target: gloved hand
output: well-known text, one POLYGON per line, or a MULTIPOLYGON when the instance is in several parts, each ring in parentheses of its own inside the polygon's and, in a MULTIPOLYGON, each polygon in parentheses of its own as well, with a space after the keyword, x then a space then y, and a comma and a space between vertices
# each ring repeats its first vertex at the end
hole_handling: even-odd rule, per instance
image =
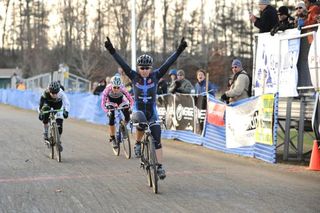
POLYGON ((110 104, 106 104, 105 107, 106 109, 111 110, 111 109, 115 109, 115 106, 110 104))
POLYGON ((115 52, 115 50, 108 36, 107 39, 105 42, 105 48, 111 53, 109 54, 114 54, 115 52))
POLYGON ((50 106, 46 105, 43 105, 41 109, 42 113, 44 111, 49 111, 51 109, 50 106))
POLYGON ((44 116, 42 112, 40 112, 39 115, 39 117, 38 117, 41 122, 44 118, 44 116))
POLYGON ((63 112, 63 116, 66 120, 68 117, 68 111, 64 110, 63 112))
POLYGON ((304 20, 302 18, 298 18, 297 22, 298 28, 298 30, 302 30, 301 29, 304 25, 304 20))
POLYGON ((224 93, 221 97, 220 99, 223 101, 227 101, 228 100, 228 96, 224 93))
POLYGON ((179 52, 179 53, 183 52, 183 51, 187 46, 187 42, 186 42, 184 37, 183 37, 180 42, 178 49, 177 47, 177 52, 179 52))

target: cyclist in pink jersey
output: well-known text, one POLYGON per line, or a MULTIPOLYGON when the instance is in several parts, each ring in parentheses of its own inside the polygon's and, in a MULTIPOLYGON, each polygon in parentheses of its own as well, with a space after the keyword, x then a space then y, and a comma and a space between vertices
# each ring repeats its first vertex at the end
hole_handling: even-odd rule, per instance
POLYGON ((103 92, 102 93, 102 98, 101 105, 102 109, 106 112, 109 118, 109 124, 110 142, 112 142, 114 148, 117 148, 117 144, 115 140, 115 114, 114 110, 109 110, 112 109, 116 108, 122 103, 128 103, 130 104, 130 108, 121 109, 124 115, 127 124, 130 120, 130 109, 133 105, 133 101, 134 102, 132 97, 127 90, 122 84, 120 76, 116 75, 111 79, 111 83, 107 85, 103 92))

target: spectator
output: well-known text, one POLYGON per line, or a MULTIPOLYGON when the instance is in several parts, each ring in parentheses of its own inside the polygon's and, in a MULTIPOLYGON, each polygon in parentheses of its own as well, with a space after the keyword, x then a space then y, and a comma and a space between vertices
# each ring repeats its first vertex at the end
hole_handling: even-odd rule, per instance
POLYGON ((302 27, 303 27, 308 16, 308 11, 307 11, 305 3, 302 1, 301 1, 296 5, 295 10, 296 10, 295 17, 296 15, 295 22, 295 27, 297 27, 300 31, 302 27))
POLYGON ((282 7, 279 7, 278 11, 277 15, 278 14, 279 21, 277 25, 273 27, 270 33, 272 36, 279 31, 285 31, 285 30, 294 28, 294 18, 291 17, 289 13, 289 9, 285 6, 280 6, 282 7))
MULTIPOLYGON (((195 86, 195 93, 198 94, 206 95, 206 80, 206 71, 203 69, 199 69, 197 72, 197 82, 195 86)), ((217 86, 215 84, 208 82, 208 91, 211 95, 215 96, 215 94, 217 90, 217 86)))
POLYGON ((100 81, 98 85, 93 92, 94 95, 100 95, 102 93, 106 86, 106 80, 104 79, 100 81))
POLYGON ((185 72, 183 70, 179 70, 177 73, 177 80, 175 80, 173 84, 171 84, 168 90, 170 91, 168 92, 173 94, 176 93, 190 94, 192 89, 194 89, 190 81, 186 79, 185 78, 185 72))
POLYGON ((231 84, 231 88, 227 91, 221 96, 221 100, 225 101, 228 103, 234 102, 239 100, 244 99, 249 97, 248 93, 249 89, 250 81, 249 77, 246 71, 244 70, 243 70, 241 61, 239 59, 235 59, 232 63, 232 67, 233 77, 231 84))
MULTIPOLYGON (((317 24, 317 17, 319 16, 320 12, 320 7, 316 4, 316 0, 304 0, 305 5, 308 11, 308 15, 306 20, 304 22, 304 26, 310 25, 317 24)), ((313 40, 313 36, 311 35, 307 36, 309 44, 311 44, 313 40)), ((307 31, 312 31, 315 29, 310 29, 307 31)))
POLYGON ((253 25, 259 29, 259 33, 270 32, 273 27, 277 25, 278 21, 277 12, 275 8, 270 5, 270 0, 259 0, 259 4, 260 18, 257 17, 252 14, 250 14, 250 21, 255 24, 253 25))
POLYGON ((157 92, 158 95, 167 94, 168 92, 168 84, 165 80, 164 78, 160 78, 158 83, 157 92))
POLYGON ((315 24, 317 23, 317 17, 320 13, 320 7, 316 4, 316 0, 304 0, 305 5, 308 11, 308 14, 307 19, 306 19, 304 24, 305 26, 315 24))
POLYGON ((111 83, 111 79, 108 75, 106 78, 106 85, 110 84, 111 83))
POLYGON ((56 81, 59 83, 60 87, 63 91, 65 91, 65 87, 62 85, 60 80, 56 81))
POLYGON ((175 69, 173 69, 169 71, 170 81, 168 82, 168 86, 169 86, 173 83, 174 83, 177 78, 177 70, 175 69))
POLYGON ((98 85, 98 82, 94 81, 92 84, 92 90, 91 88, 92 94, 94 92, 98 85))

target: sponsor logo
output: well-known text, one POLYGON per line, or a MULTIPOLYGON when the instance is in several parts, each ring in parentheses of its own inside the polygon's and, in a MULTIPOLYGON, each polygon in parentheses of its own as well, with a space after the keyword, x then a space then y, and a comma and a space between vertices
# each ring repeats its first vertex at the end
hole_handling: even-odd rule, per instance
POLYGON ((193 119, 193 117, 194 109, 189 107, 184 107, 180 104, 179 104, 176 109, 176 116, 178 121, 181 121, 182 119, 183 118, 188 120, 193 119))
POLYGON ((251 117, 251 120, 249 125, 246 130, 248 131, 253 130, 257 128, 258 121, 258 117, 259 113, 258 110, 256 110, 251 117))

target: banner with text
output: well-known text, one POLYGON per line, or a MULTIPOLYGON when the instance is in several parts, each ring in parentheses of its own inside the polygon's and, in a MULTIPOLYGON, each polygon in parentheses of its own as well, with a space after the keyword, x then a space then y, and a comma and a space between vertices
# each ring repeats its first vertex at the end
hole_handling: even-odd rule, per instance
POLYGON ((255 81, 254 83, 255 93, 256 96, 263 94, 272 93, 276 93, 278 88, 278 81, 279 83, 279 93, 280 97, 290 97, 298 95, 296 90, 298 79, 297 63, 299 55, 300 39, 282 40, 280 49, 280 40, 286 37, 299 35, 301 33, 296 29, 291 29, 281 33, 276 34, 272 36, 268 33, 259 34, 258 38, 256 58, 256 67, 254 71, 255 81), (281 61, 279 60, 281 55, 281 61))
POLYGON ((259 107, 259 97, 254 98, 250 98, 238 105, 232 106, 227 106, 226 109, 226 148, 236 148, 246 146, 252 146, 255 142, 255 137, 254 137, 256 129, 259 107))
POLYGON ((259 97, 259 110, 257 120, 257 125, 255 133, 255 142, 257 142, 269 145, 273 145, 273 115, 274 99, 274 95, 272 94, 266 94, 259 97))

